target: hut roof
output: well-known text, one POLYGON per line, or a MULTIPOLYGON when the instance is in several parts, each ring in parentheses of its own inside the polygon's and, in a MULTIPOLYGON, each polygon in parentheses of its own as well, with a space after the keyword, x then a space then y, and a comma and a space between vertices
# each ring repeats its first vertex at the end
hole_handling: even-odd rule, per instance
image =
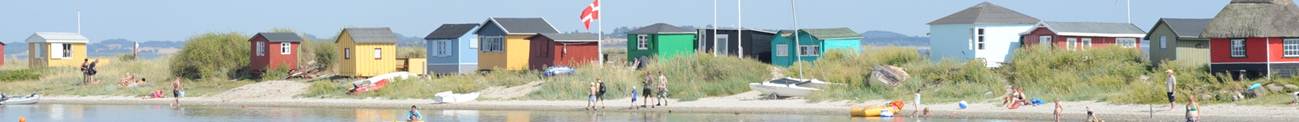
POLYGON ((1223 8, 1207 26, 1201 35, 1202 37, 1211 38, 1229 38, 1252 37, 1299 37, 1299 8, 1296 8, 1292 0, 1232 0, 1227 6, 1223 8))
POLYGON ((1041 20, 998 5, 993 4, 989 2, 984 2, 963 10, 928 23, 929 25, 950 24, 1033 24, 1038 22, 1041 20))

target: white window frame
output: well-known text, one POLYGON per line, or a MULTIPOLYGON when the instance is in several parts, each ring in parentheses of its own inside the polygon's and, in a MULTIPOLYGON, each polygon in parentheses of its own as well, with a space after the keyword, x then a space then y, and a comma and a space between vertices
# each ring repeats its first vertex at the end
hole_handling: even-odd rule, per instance
POLYGON ((374 48, 374 53, 373 55, 374 59, 378 60, 382 59, 383 55, 382 57, 383 53, 382 48, 374 48))
POLYGON ((1246 52, 1245 47, 1246 49, 1245 39, 1231 39, 1230 50, 1230 56, 1236 58, 1241 58, 1246 57, 1246 52))
POLYGON ((50 52, 49 54, 51 58, 60 59, 66 59, 68 58, 63 56, 63 55, 65 51, 63 50, 65 45, 63 44, 65 43, 50 43, 50 47, 49 48, 50 52))
POLYGON ((976 48, 974 49, 981 50, 985 50, 986 48, 986 43, 985 34, 984 34, 986 30, 983 28, 977 28, 975 33, 976 37, 975 35, 976 48))
POLYGON ((478 38, 469 38, 469 48, 472 49, 478 49, 479 47, 479 43, 480 43, 478 38))
POLYGON ((1066 46, 1068 50, 1074 50, 1078 48, 1077 43, 1078 39, 1076 38, 1066 38, 1066 46))
POLYGON ((717 34, 713 36, 715 37, 714 38, 717 43, 715 44, 714 45, 718 48, 714 49, 718 54, 729 54, 729 49, 730 49, 729 45, 730 41, 729 43, 730 37, 729 39, 729 34, 717 34))
POLYGON ((1299 57, 1299 39, 1284 39, 1283 42, 1283 51, 1284 57, 1299 57))
POLYGON ((1039 36, 1038 41, 1039 45, 1043 46, 1044 47, 1050 47, 1052 46, 1051 40, 1052 42, 1053 38, 1052 36, 1039 36))
POLYGON ((774 47, 776 47, 776 56, 788 56, 789 54, 788 44, 778 44, 774 47))
POLYGON ((452 41, 450 40, 440 40, 435 42, 436 50, 435 56, 443 56, 441 57, 449 56, 451 55, 452 47, 450 42, 452 41))
POLYGON ((648 35, 646 34, 638 34, 636 37, 637 45, 637 49, 640 50, 648 50, 649 48, 649 44, 648 35))
POLYGON ((352 55, 352 50, 349 48, 344 48, 343 51, 343 56, 345 60, 347 60, 351 59, 352 55))
POLYGON ((1167 44, 1169 40, 1168 41, 1167 36, 1160 36, 1159 38, 1160 44, 1160 48, 1167 48, 1167 44))
POLYGON ((287 42, 280 42, 280 54, 283 55, 288 55, 292 54, 292 44, 287 42))
POLYGON ((504 37, 502 36, 481 36, 480 42, 481 41, 485 41, 485 43, 479 43, 483 46, 480 49, 480 51, 485 52, 504 52, 504 47, 503 49, 504 43, 504 37))
POLYGON ((1082 38, 1081 41, 1080 46, 1084 47, 1085 48, 1091 48, 1092 46, 1093 39, 1091 38, 1082 38))
POLYGON ((801 56, 819 56, 821 53, 820 45, 800 45, 799 48, 799 52, 801 56))
POLYGON ((265 56, 266 53, 265 52, 266 49, 265 42, 257 41, 259 42, 255 43, 255 52, 256 56, 265 56))
MULTIPOLYGON (((71 58, 73 54, 73 48, 72 44, 68 43, 64 43, 63 46, 62 51, 62 58, 67 59, 71 58)), ((0 58, 2 58, 1 56, 0 58)))
POLYGON ((1137 43, 1136 38, 1116 38, 1116 41, 1121 47, 1126 48, 1133 48, 1137 46, 1137 43))

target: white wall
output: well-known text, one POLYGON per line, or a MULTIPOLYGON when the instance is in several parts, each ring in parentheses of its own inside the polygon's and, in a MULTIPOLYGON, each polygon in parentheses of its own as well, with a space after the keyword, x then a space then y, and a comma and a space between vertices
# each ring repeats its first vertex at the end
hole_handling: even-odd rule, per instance
POLYGON ((982 25, 960 24, 949 24, 947 25, 937 25, 931 26, 931 43, 932 52, 929 58, 935 62, 946 60, 950 60, 964 62, 973 59, 980 58, 984 59, 988 67, 999 67, 1002 62, 1006 62, 1013 55, 1012 51, 1018 48, 1020 33, 1025 32, 1032 28, 1033 24, 1013 25, 982 25), (985 48, 982 50, 977 50, 976 43, 973 36, 975 28, 983 28, 985 32, 984 36, 985 42, 985 48))

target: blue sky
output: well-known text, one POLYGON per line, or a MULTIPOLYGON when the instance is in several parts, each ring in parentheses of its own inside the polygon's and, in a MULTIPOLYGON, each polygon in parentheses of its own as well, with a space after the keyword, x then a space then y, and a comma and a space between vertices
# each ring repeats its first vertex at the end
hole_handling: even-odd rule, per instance
MULTIPOLYGON (((82 10, 83 33, 94 41, 118 38, 137 40, 183 40, 192 35, 208 32, 236 32, 251 33, 278 28, 288 28, 320 36, 333 36, 343 27, 366 27, 381 26, 392 27, 395 32, 409 36, 422 36, 434 30, 438 25, 448 23, 480 23, 488 17, 543 17, 563 32, 583 30, 578 15, 590 0, 5 0, 0 4, 0 39, 6 42, 20 42, 34 32, 75 32, 75 10, 82 10)), ((924 35, 928 30, 926 23, 981 2, 989 1, 1047 21, 1076 21, 1125 22, 1123 0, 799 0, 800 26, 807 27, 849 27, 857 31, 878 30, 893 31, 911 35, 924 35)), ((622 26, 643 26, 658 22, 700 26, 713 24, 713 0, 604 0, 605 31, 622 26)), ((1159 18, 1211 18, 1230 0, 1133 0, 1133 22, 1143 28, 1148 28, 1159 18)), ((791 28, 789 0, 746 0, 743 4, 744 26, 758 28, 791 28)), ((736 26, 737 0, 718 0, 718 26, 736 26)))

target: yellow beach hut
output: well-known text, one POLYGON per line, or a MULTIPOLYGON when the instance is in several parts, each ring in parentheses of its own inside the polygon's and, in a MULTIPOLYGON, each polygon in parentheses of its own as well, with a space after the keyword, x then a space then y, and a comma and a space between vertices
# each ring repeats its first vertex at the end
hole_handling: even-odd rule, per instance
POLYGON ((368 77, 397 71, 396 43, 397 41, 396 35, 387 27, 375 27, 373 28, 344 28, 335 42, 338 47, 337 54, 340 54, 339 61, 339 68, 337 72, 339 75, 359 77, 368 77))
POLYGON ((29 63, 31 67, 78 67, 87 57, 87 52, 86 44, 89 42, 87 38, 78 33, 60 32, 37 32, 29 37, 26 41, 28 44, 29 63))
POLYGON ((492 70, 496 69, 507 70, 524 70, 528 69, 531 41, 529 37, 543 33, 558 33, 558 31, 543 18, 489 18, 476 33, 480 42, 478 58, 479 70, 492 70))

